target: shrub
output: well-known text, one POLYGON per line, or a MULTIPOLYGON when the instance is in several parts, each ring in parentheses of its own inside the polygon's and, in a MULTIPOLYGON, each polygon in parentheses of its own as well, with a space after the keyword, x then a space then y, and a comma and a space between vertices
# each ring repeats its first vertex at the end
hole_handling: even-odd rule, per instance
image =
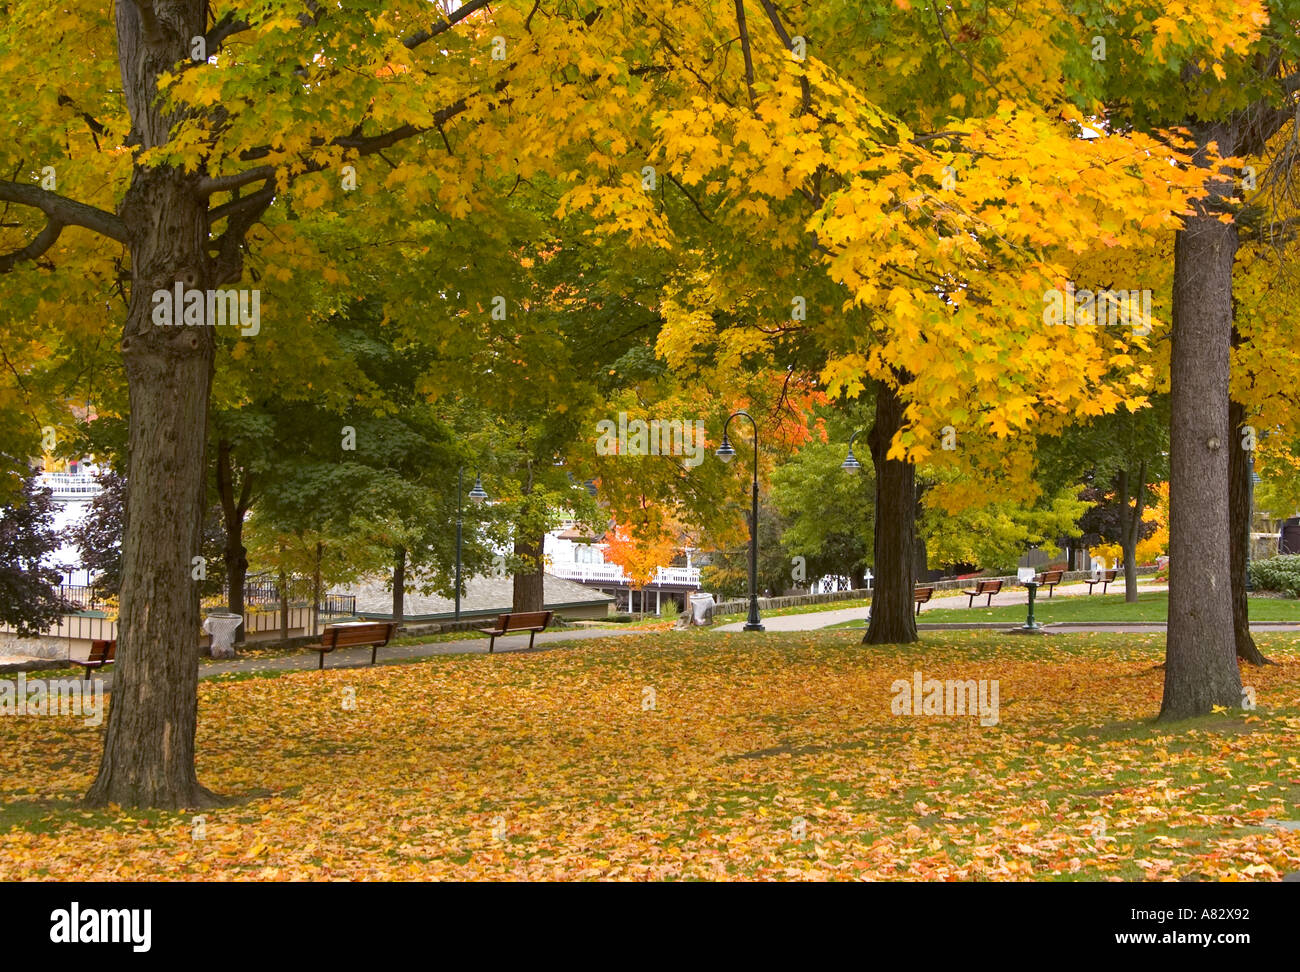
POLYGON ((1282 593, 1292 597, 1300 597, 1300 555, 1284 555, 1250 562, 1248 572, 1252 585, 1257 589, 1282 593))

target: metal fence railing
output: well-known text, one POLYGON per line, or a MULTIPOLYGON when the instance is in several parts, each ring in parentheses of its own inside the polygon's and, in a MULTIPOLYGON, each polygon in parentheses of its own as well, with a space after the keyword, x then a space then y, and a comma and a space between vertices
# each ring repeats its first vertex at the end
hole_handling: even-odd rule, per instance
POLYGON ((356 595, 345 595, 331 594, 325 596, 322 605, 321 616, 351 616, 355 614, 356 608, 356 595))

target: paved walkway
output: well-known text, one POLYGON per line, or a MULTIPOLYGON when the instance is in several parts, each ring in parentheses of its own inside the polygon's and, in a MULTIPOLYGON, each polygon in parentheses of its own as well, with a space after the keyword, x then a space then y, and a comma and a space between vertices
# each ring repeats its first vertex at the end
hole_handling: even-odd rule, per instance
MULTIPOLYGON (((849 621, 860 620, 864 623, 870 608, 862 606, 800 614, 776 615, 763 619, 764 627, 770 631, 792 631, 813 630, 849 621)), ((934 599, 923 607, 919 623, 925 624, 925 611, 937 608, 967 610, 968 598, 964 595, 942 596, 937 591, 934 599)), ((1027 590, 1023 587, 1011 587, 992 597, 992 605, 1027 605, 1027 590)), ((1088 596, 1088 586, 1084 583, 1061 584, 1054 589, 1053 600, 1059 597, 1088 596)), ((1168 591, 1167 582, 1141 583, 1138 590, 1142 593, 1168 591)), ((744 622, 736 622, 718 627, 720 631, 742 631, 744 622)), ((1125 587, 1122 579, 1109 585, 1108 593, 1122 593, 1125 587)), ((985 605, 989 598, 985 596, 976 600, 975 608, 985 605)), ((1014 627, 1015 623, 998 623, 996 627, 1014 627)), ((1039 604, 1047 599, 1041 594, 1036 598, 1039 604)), ((1113 630, 1107 626, 1099 625, 1097 630, 1113 630)), ((1101 589, 1099 584, 1093 589, 1099 597, 1101 589)), ((1163 630, 1164 625, 1159 623, 1154 630, 1163 630)))
MULTIPOLYGON (((288 671, 317 670, 319 663, 318 652, 307 652, 263 657, 243 657, 222 661, 205 661, 200 664, 199 678, 236 672, 288 671)), ((483 638, 408 645, 391 645, 379 650, 378 665, 411 659, 443 655, 488 654, 489 639, 483 638)), ((536 652, 561 647, 567 642, 645 633, 644 629, 619 627, 607 629, 583 629, 549 632, 537 635, 532 651, 536 652)), ((340 648, 326 655, 325 668, 330 669, 370 667, 370 647, 358 648, 340 648)), ((495 654, 529 652, 527 635, 496 639, 495 654)), ((106 690, 112 688, 112 667, 94 675, 104 680, 106 690)))

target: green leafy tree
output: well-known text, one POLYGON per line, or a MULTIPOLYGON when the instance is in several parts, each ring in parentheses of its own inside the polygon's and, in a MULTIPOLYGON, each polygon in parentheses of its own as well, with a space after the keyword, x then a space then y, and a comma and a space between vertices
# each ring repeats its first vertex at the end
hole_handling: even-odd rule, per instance
POLYGON ((0 622, 15 629, 20 636, 37 636, 52 625, 62 614, 64 607, 57 590, 62 575, 49 561, 50 556, 60 547, 62 538, 53 526, 54 516, 53 503, 48 491, 38 485, 35 475, 29 475, 15 504, 0 506, 0 622))
POLYGON ((824 575, 849 576, 855 589, 865 586, 865 570, 871 564, 874 514, 874 482, 869 465, 855 475, 841 468, 847 454, 845 437, 825 443, 815 442, 800 450, 773 470, 771 478, 771 503, 786 518, 787 524, 780 537, 783 553, 804 557, 807 584, 824 575))

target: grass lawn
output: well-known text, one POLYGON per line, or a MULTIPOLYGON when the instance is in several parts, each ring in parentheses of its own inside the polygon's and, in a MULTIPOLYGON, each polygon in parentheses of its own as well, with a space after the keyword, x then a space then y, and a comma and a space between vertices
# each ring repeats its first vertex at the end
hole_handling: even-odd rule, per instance
POLYGON ((0 717, 0 879, 715 879, 1275 879, 1300 869, 1300 833, 1264 826, 1266 818, 1300 819, 1300 648, 1292 635, 1263 635, 1260 645, 1281 664, 1244 672, 1259 705, 1174 725, 1152 723, 1161 695, 1161 635, 1067 634, 1033 640, 989 632, 940 632, 912 646, 863 648, 853 632, 766 634, 675 632, 592 640, 533 654, 442 656, 409 663, 200 683, 199 772, 201 781, 235 801, 206 814, 204 839, 194 840, 191 814, 85 810, 76 804, 96 769, 101 732, 75 717, 0 717), (894 682, 917 671, 929 678, 999 680, 999 722, 982 727, 974 716, 893 715, 894 682))
MULTIPOLYGON (((1120 622, 1127 621, 1165 621, 1167 617, 1168 592, 1154 592, 1139 592, 1139 601, 1134 604, 1125 603, 1123 594, 1060 597, 1049 599, 1039 596, 1035 602, 1035 616, 1039 622, 1078 621, 1120 622)), ((977 602, 973 608, 965 608, 965 596, 959 601, 962 607, 940 608, 923 605, 918 621, 924 622, 995 621, 1023 622, 1026 616, 1027 592, 1022 590, 1020 604, 983 607, 977 602)), ((1255 621, 1300 621, 1300 600, 1269 597, 1251 597, 1249 601, 1251 618, 1255 621)))

